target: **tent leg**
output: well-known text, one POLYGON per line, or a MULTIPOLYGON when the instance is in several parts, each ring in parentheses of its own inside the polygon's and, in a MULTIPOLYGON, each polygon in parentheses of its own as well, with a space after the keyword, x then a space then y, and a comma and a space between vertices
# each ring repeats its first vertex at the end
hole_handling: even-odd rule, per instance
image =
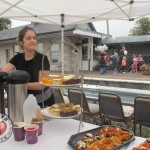
POLYGON ((64 29, 65 28, 61 27, 61 47, 62 61, 62 75, 64 75, 64 29))

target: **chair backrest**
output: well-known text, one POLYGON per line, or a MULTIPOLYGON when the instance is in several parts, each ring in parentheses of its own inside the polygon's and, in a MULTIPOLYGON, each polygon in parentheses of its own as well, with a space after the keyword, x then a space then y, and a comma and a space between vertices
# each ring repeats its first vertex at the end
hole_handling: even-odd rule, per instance
POLYGON ((113 121, 125 122, 125 119, 123 110, 120 97, 117 95, 113 93, 108 93, 103 92, 99 93, 99 102, 100 114, 101 118, 103 115, 104 117, 109 119, 113 121))
POLYGON ((83 105, 82 109, 83 107, 83 112, 87 112, 90 113, 90 111, 86 97, 84 92, 79 89, 69 89, 68 92, 69 100, 70 102, 75 104, 76 105, 80 104, 81 107, 81 96, 83 96, 83 102, 82 105, 83 103, 82 107, 83 105))
POLYGON ((58 88, 52 88, 53 94, 54 94, 55 102, 56 103, 65 103, 63 97, 61 90, 58 88))
POLYGON ((134 100, 134 118, 136 122, 137 120, 137 123, 140 123, 146 126, 147 126, 148 123, 150 127, 150 97, 142 96, 137 96, 134 100))

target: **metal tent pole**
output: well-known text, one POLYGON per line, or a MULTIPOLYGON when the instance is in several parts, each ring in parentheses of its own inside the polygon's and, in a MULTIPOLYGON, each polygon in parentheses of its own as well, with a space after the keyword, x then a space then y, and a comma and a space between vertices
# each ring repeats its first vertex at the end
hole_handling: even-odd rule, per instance
POLYGON ((107 29, 107 33, 109 36, 109 24, 108 20, 106 20, 107 29))
POLYGON ((64 29, 65 25, 64 24, 64 14, 61 14, 61 53, 62 59, 61 57, 62 63, 62 75, 64 75, 64 29))

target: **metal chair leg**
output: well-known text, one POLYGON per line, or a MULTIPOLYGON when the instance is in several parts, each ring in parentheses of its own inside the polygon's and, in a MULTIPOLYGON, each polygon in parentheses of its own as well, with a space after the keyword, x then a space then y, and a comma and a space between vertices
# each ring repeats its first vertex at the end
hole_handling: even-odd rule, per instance
POLYGON ((96 114, 93 119, 92 124, 95 124, 96 120, 101 117, 100 116, 99 114, 96 114))
POLYGON ((140 124, 140 138, 141 136, 141 130, 142 126, 140 124))
POLYGON ((134 130, 134 135, 136 135, 136 123, 134 121, 134 128, 133 126, 134 130))

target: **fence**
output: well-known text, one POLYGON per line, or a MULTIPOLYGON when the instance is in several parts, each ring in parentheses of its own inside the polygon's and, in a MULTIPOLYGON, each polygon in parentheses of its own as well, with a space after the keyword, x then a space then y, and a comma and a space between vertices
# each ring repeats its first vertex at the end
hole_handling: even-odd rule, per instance
MULTIPOLYGON (((117 67, 118 72, 122 72, 123 70, 123 68, 125 68, 125 71, 128 72, 132 70, 134 72, 137 66, 137 70, 139 71, 143 71, 145 70, 150 71, 150 54, 146 53, 148 54, 143 54, 142 56, 138 56, 134 57, 134 55, 118 56, 116 59, 115 63, 114 64, 114 59, 113 59, 109 56, 108 55, 109 59, 107 62, 104 62, 104 57, 106 56, 94 56, 93 59, 94 62, 97 61, 97 64, 92 67, 92 71, 100 71, 100 67, 101 69, 104 65, 108 71, 110 71, 114 69, 114 67, 117 67), (126 61, 126 66, 121 66, 123 65, 122 62, 122 58, 125 57, 126 61), (134 68, 134 70, 131 69, 134 68)), ((85 58, 82 60, 86 60, 87 56, 82 56, 85 58)), ((83 67, 84 69, 84 66, 83 67)))
MULTIPOLYGON (((93 56, 93 59, 88 59, 88 55, 83 55, 82 58, 82 64, 84 79, 84 83, 86 84, 103 86, 116 87, 126 88, 137 89, 150 90, 150 83, 146 81, 149 81, 150 69, 150 56, 149 52, 144 54, 143 53, 141 59, 138 55, 136 59, 135 59, 133 54, 130 54, 126 55, 126 67, 122 66, 122 62, 121 60, 123 56, 121 56, 117 57, 117 65, 115 66, 113 62, 113 60, 110 56, 109 54, 109 58, 108 62, 104 62, 104 56, 93 56), (101 74, 100 71, 102 67, 106 67, 106 74, 101 74), (115 75, 114 72, 114 67, 118 68, 117 69, 117 73, 115 75), (136 67, 137 69, 137 73, 135 73, 136 71, 136 67), (135 80, 139 80, 136 83, 135 80), (115 79, 117 80, 112 80, 115 79)), ((66 55, 65 62, 66 66, 65 67, 65 74, 74 74, 74 65, 75 61, 73 57, 68 59, 66 55)), ((55 71, 52 73, 51 71, 51 74, 60 75, 62 71, 55 71)))

